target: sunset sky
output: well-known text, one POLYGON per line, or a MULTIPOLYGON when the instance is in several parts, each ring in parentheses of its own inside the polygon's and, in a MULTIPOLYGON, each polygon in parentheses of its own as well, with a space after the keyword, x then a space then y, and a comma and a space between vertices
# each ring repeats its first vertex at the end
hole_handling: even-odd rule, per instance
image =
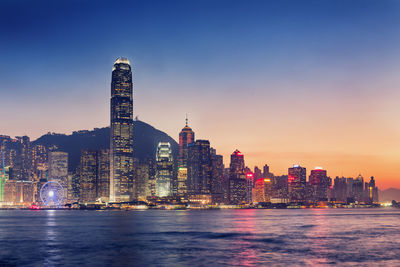
POLYGON ((13 135, 29 135, 33 140, 46 132, 70 133, 75 130, 103 127, 109 125, 109 102, 112 64, 117 57, 124 56, 130 58, 134 73, 134 113, 140 119, 167 133, 177 140, 178 134, 184 125, 186 112, 197 139, 208 139, 229 165, 229 156, 236 148, 245 154, 246 165, 252 168, 267 163, 275 174, 286 174, 288 167, 298 163, 309 170, 322 165, 331 177, 339 176, 356 177, 360 172, 366 179, 374 175, 380 188, 400 187, 400 1, 395 0, 237 1, 233 0, 199 1, 7 1, 0 1, 0 134, 13 135))

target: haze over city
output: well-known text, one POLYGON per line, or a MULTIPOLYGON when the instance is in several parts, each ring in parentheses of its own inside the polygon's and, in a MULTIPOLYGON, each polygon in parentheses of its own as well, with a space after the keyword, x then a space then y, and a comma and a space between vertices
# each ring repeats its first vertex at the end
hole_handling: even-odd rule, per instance
POLYGON ((400 44, 400 3, 396 1, 308 1, 256 1, 251 2, 235 1, 176 1, 172 4, 162 1, 146 1, 127 2, 116 5, 103 1, 95 2, 67 1, 57 4, 50 1, 5 1, 0 4, 0 22, 8 27, 0 29, 0 50, 2 54, 0 65, 1 122, 0 133, 13 136, 29 135, 33 140, 48 132, 69 133, 73 131, 109 125, 111 69, 115 59, 122 55, 132 61, 134 89, 134 115, 168 134, 176 140, 185 122, 185 113, 189 115, 189 123, 198 138, 208 139, 227 162, 230 154, 237 148, 245 154, 246 166, 270 164, 272 173, 283 174, 291 164, 300 164, 310 169, 322 165, 330 176, 375 176, 380 188, 400 187, 400 131, 398 102, 399 96, 400 44))

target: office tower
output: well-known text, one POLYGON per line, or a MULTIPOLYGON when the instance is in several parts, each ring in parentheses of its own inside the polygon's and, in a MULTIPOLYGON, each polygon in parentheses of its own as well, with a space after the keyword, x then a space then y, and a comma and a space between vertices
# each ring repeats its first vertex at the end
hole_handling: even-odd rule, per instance
POLYGON ((33 181, 38 181, 43 178, 45 178, 43 170, 46 169, 47 172, 47 160, 48 162, 47 155, 47 150, 45 146, 41 145, 36 145, 32 147, 31 148, 31 161, 32 169, 33 181))
POLYGON ((189 195, 202 195, 211 193, 211 174, 212 163, 210 149, 210 144, 208 140, 197 140, 188 146, 188 164, 187 162, 188 169, 187 190, 189 195))
POLYGON ((12 175, 11 179, 22 181, 23 180, 30 180, 31 178, 30 146, 30 142, 29 137, 25 136, 12 139, 7 136, 3 136, 2 140, 2 145, 1 149, 5 154, 5 165, 11 167, 12 171, 11 173, 12 175))
MULTIPOLYGON (((102 201, 108 201, 109 197, 109 182, 110 184, 109 175, 110 171, 109 168, 110 164, 109 163, 110 158, 109 155, 109 150, 81 150, 81 158, 79 170, 79 174, 80 178, 79 183, 79 198, 81 202, 91 202, 95 201, 99 199, 102 201)), ((71 187, 71 188, 76 187, 76 185, 71 184, 71 187)), ((73 183, 73 175, 71 178, 71 183, 73 183)))
POLYGON ((212 203, 223 203, 224 201, 223 194, 224 172, 223 156, 221 155, 217 155, 215 149, 211 148, 210 152, 211 154, 211 191, 212 203))
POLYGON ((111 114, 110 157, 110 201, 120 202, 132 200, 134 195, 133 162, 133 95, 132 74, 129 60, 125 58, 118 58, 114 63, 112 72, 111 91, 111 114))
POLYGON ((9 172, 9 179, 12 180, 21 180, 23 179, 21 173, 21 155, 20 157, 21 149, 21 144, 18 139, 13 139, 9 136, 4 136, 3 134, 0 138, 1 144, 0 148, 1 150, 4 154, 4 165, 8 168, 9 172))
POLYGON ((61 184, 65 191, 63 196, 67 196, 68 182, 68 153, 59 151, 50 151, 48 157, 48 180, 51 181, 55 181, 61 184))
POLYGON ((149 169, 148 188, 149 192, 149 196, 153 198, 156 197, 156 178, 157 170, 156 163, 153 158, 151 158, 146 160, 146 164, 147 164, 149 169))
POLYGON ((251 203, 253 199, 252 197, 252 193, 254 185, 254 174, 250 169, 246 169, 245 177, 246 177, 247 196, 246 203, 251 203))
POLYGON ((340 178, 337 176, 334 180, 334 184, 333 188, 334 190, 334 194, 336 201, 343 202, 347 202, 347 182, 345 177, 340 178))
POLYGON ((316 201, 327 201, 327 195, 328 189, 330 185, 329 179, 327 176, 327 171, 322 169, 321 167, 317 167, 313 170, 311 170, 311 173, 309 177, 309 183, 312 189, 312 199, 316 201))
POLYGON ((156 196, 161 197, 172 196, 172 192, 174 167, 171 144, 168 142, 160 142, 158 145, 156 155, 156 196))
POLYGON ((100 201, 107 201, 109 200, 110 192, 110 150, 106 149, 101 150, 97 151, 98 154, 97 159, 98 171, 97 186, 96 184, 97 190, 97 198, 102 200, 100 201))
POLYGON ((81 168, 79 165, 76 170, 76 171, 71 174, 69 174, 69 178, 67 179, 70 179, 71 185, 69 188, 71 188, 72 191, 67 193, 70 195, 70 200, 74 200, 74 202, 79 201, 80 197, 80 179, 81 179, 80 175, 81 171, 80 172, 81 168), (73 177, 70 177, 71 176, 73 177))
POLYGON ((245 166, 244 161, 244 155, 237 149, 231 154, 231 158, 229 174, 229 204, 242 204, 247 203, 248 199, 247 186, 247 182, 246 177, 244 171, 245 166))
POLYGON ((288 190, 288 177, 287 175, 283 175, 281 176, 275 176, 273 177, 275 178, 271 179, 273 188, 272 191, 273 198, 274 198, 278 199, 281 203, 285 203, 288 202, 289 195, 288 190))
POLYGON ((66 199, 67 197, 67 203, 69 203, 77 201, 77 200, 79 200, 74 198, 73 177, 73 173, 71 172, 69 172, 67 178, 67 194, 66 199))
POLYGON ((223 181, 222 186, 223 198, 224 204, 229 204, 230 202, 229 192, 230 180, 230 168, 224 168, 223 173, 223 181))
POLYGON ((31 157, 30 138, 27 136, 21 136, 23 137, 18 137, 16 138, 20 140, 21 146, 21 155, 20 153, 21 159, 21 171, 22 179, 26 181, 30 181, 31 180, 32 166, 31 157))
POLYGON ((363 194, 364 180, 362 175, 360 173, 355 180, 353 182, 352 191, 354 196, 354 200, 358 203, 360 203, 364 201, 363 194))
POLYGON ((194 143, 195 138, 195 134, 192 130, 188 125, 188 121, 186 117, 186 124, 185 126, 179 134, 179 143, 178 166, 178 195, 180 196, 184 196, 187 192, 187 175, 188 169, 187 171, 188 153, 188 147, 189 145, 194 143))
POLYGON ((354 179, 350 177, 351 178, 347 178, 346 181, 347 186, 346 187, 346 191, 347 199, 351 202, 355 202, 354 191, 354 179))
POLYGON ((244 156, 240 151, 236 149, 231 155, 230 170, 230 177, 233 178, 243 178, 244 174, 245 165, 244 162, 244 156))
POLYGON ((366 182, 365 191, 365 203, 371 204, 375 202, 378 202, 378 189, 375 185, 375 181, 373 176, 371 176, 370 180, 367 184, 366 182))
POLYGON ((97 151, 93 150, 81 150, 80 171, 80 202, 91 202, 96 201, 97 191, 98 166, 98 155, 97 151))
POLYGON ((306 168, 302 167, 298 165, 294 165, 293 167, 288 169, 288 183, 289 195, 290 201, 296 202, 300 202, 305 201, 306 179, 306 168))
POLYGON ((253 190, 253 202, 257 203, 264 202, 271 202, 272 194, 272 183, 270 178, 261 178, 256 180, 253 190))
POLYGON ((144 201, 148 198, 147 197, 151 196, 149 182, 150 184, 150 167, 148 163, 149 162, 141 162, 137 159, 134 159, 135 164, 134 165, 134 173, 136 184, 136 198, 139 200, 144 201))

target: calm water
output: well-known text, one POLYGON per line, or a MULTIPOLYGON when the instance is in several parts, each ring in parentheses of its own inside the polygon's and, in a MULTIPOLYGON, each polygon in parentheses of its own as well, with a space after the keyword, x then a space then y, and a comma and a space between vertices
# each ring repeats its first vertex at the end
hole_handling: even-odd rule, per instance
POLYGON ((390 209, 309 209, 305 210, 265 210, 163 211, 158 210, 146 211, 0 211, 0 266, 30 265, 35 266, 78 266, 147 266, 151 265, 166 266, 189 266, 242 265, 246 266, 263 265, 326 265, 334 264, 345 265, 377 265, 400 266, 400 210, 390 209))

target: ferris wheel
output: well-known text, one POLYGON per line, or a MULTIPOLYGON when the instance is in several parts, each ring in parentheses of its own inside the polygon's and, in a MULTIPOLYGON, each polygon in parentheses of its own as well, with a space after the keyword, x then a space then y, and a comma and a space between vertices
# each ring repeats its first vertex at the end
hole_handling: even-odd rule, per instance
POLYGON ((40 191, 40 197, 44 206, 59 206, 63 203, 65 191, 61 184, 55 181, 49 181, 43 185, 40 191))

